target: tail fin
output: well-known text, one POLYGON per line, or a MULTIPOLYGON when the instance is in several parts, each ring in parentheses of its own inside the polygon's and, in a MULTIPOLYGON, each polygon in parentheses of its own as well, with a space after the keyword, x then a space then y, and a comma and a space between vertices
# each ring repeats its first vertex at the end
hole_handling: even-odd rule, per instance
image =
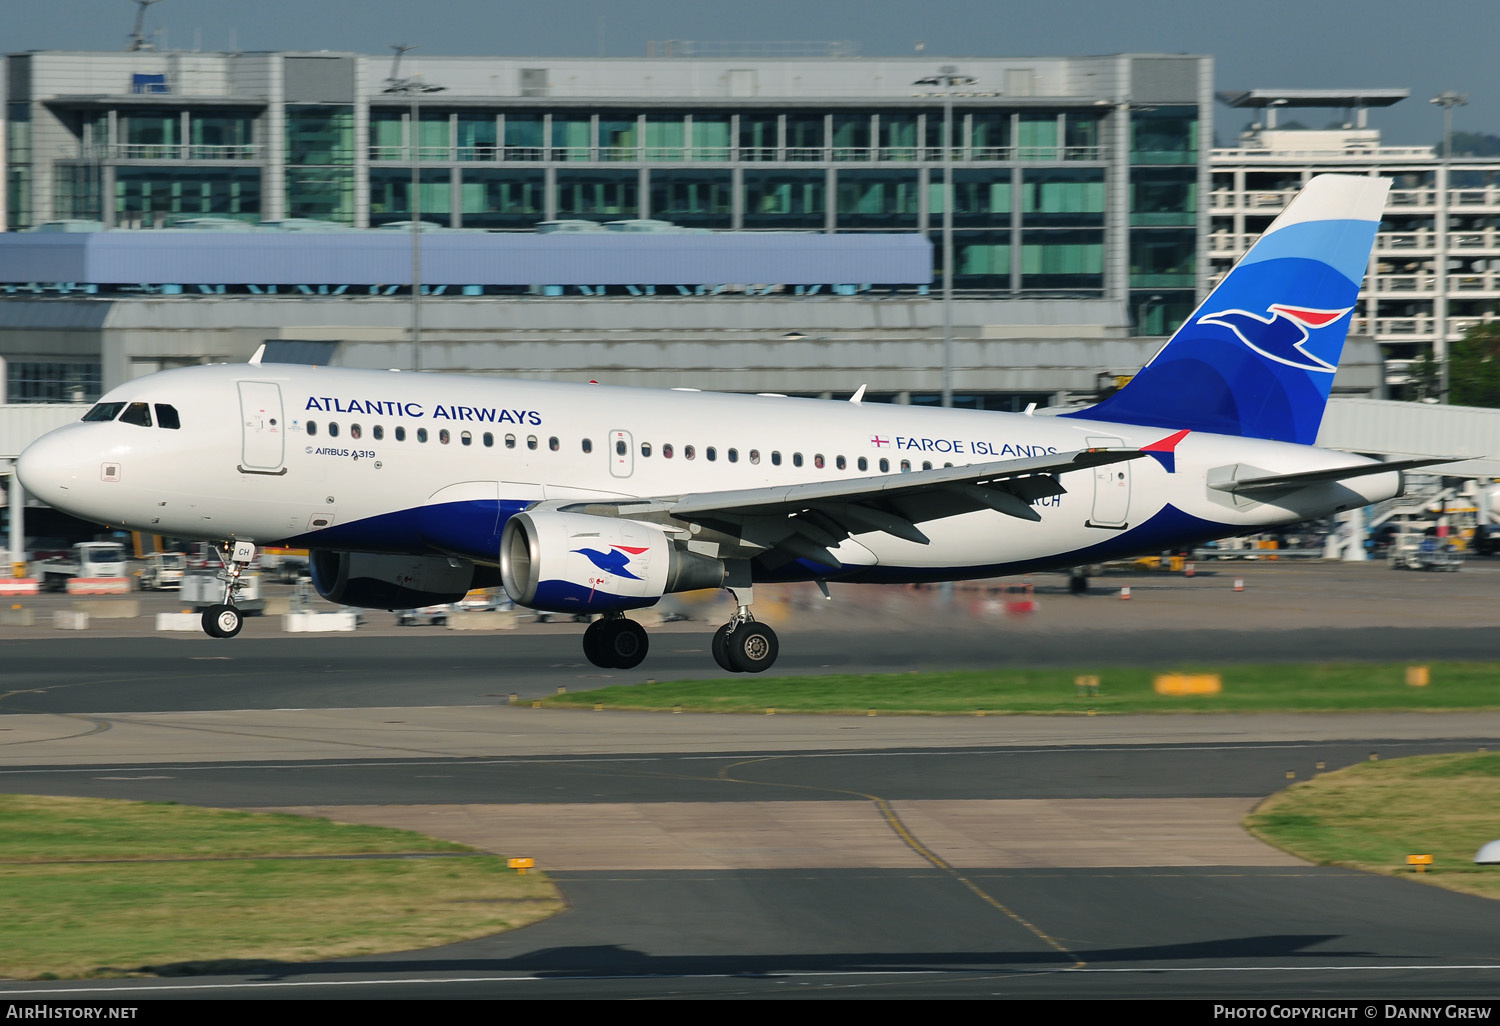
POLYGON ((1089 409, 1068 416, 1146 426, 1192 430, 1314 444, 1390 184, 1386 179, 1331 174, 1314 177, 1170 340, 1124 388, 1089 409))

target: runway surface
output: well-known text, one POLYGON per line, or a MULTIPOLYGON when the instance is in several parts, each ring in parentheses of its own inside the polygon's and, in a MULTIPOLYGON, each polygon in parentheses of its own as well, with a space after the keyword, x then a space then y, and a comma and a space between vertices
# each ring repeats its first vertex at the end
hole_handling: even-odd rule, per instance
MULTIPOLYGON (((1500 746, 1500 715, 1024 717, 1019 718, 745 717, 534 710, 506 699, 606 681, 578 660, 573 625, 550 625, 497 638, 414 632, 332 638, 206 640, 141 636, 7 639, 0 653, 0 789, 11 792, 96 795, 304 813, 415 828, 510 855, 532 855, 562 886, 570 911, 522 931, 433 949, 314 964, 219 967, 217 973, 124 981, 0 983, 0 998, 343 997, 1124 997, 1397 999, 1492 999, 1500 990, 1500 919, 1493 903, 1405 880, 1308 865, 1250 839, 1237 824, 1259 799, 1296 779, 1370 758, 1500 746)), ((789 622, 782 670, 1052 662, 1217 659, 1423 657, 1495 651, 1487 609, 1399 629, 1397 609, 1366 608, 1376 625, 1348 623, 1347 603, 1364 606, 1378 578, 1296 571, 1257 578, 1261 592, 1284 586, 1230 629, 1203 597, 1164 591, 1157 608, 1180 601, 1172 630, 1135 630, 1142 604, 1046 597, 1035 627, 973 611, 951 622, 918 601, 904 612, 911 629, 875 632, 789 622)), ((631 676, 704 675, 701 625, 653 634, 653 660, 631 676)))

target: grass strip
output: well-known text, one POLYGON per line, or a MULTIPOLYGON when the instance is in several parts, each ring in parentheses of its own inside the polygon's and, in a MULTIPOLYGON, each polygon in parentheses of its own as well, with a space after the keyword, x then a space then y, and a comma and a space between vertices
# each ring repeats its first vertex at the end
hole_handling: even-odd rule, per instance
POLYGON ((1422 688, 1406 685, 1406 663, 1307 663, 1177 667, 1184 672, 1221 674, 1223 687, 1219 695, 1157 695, 1152 686, 1158 670, 1143 668, 1080 667, 797 677, 728 676, 709 680, 670 681, 618 686, 548 697, 543 706, 641 710, 764 714, 769 707, 777 713, 944 715, 1005 714, 1420 711, 1500 710, 1500 663, 1429 662, 1431 684, 1422 688), (1081 674, 1099 677, 1097 695, 1076 685, 1081 674))
POLYGON ((421 948, 500 932, 549 917, 565 905, 544 873, 515 874, 502 856, 431 857, 474 850, 414 834, 285 815, 255 814, 166 804, 0 795, 0 977, 32 979, 145 974, 177 975, 266 962, 292 962, 421 948), (370 855, 374 858, 306 858, 333 855, 370 855), (123 861, 84 862, 105 857, 123 861))
POLYGON ((1475 865, 1471 860, 1482 845, 1500 837, 1500 753, 1458 753, 1366 762, 1301 782, 1265 800, 1245 821, 1246 828, 1259 838, 1308 861, 1406 877, 1485 897, 1500 898, 1500 865, 1475 865), (1408 854, 1432 854, 1435 863, 1420 875, 1405 862, 1408 854))

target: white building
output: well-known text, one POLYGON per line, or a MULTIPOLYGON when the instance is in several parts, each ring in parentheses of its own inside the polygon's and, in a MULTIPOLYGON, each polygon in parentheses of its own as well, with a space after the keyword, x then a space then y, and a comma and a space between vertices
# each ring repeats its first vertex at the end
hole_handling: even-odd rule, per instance
POLYGON ((1444 157, 1431 147, 1381 146, 1379 130, 1368 127, 1366 111, 1406 99, 1408 90, 1255 90, 1218 95, 1227 106, 1251 111, 1252 126, 1241 133, 1237 147, 1212 150, 1209 236, 1210 286, 1223 276, 1310 176, 1326 172, 1378 175, 1394 180, 1351 333, 1371 335, 1386 357, 1387 382, 1393 397, 1414 399, 1435 395, 1441 388, 1416 379, 1421 360, 1430 353, 1440 367, 1448 346, 1475 322, 1495 320, 1500 305, 1500 158, 1444 157), (1291 111, 1310 108, 1344 110, 1342 120, 1327 129, 1289 129, 1277 123, 1291 111))

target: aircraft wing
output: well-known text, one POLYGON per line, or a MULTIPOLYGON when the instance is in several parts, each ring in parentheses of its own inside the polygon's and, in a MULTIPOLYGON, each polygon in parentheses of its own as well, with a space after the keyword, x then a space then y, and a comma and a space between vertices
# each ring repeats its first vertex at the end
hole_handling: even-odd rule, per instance
MULTIPOLYGON (((1135 448, 1096 448, 1058 454, 878 476, 691 494, 648 501, 651 507, 677 519, 730 534, 757 548, 773 551, 786 559, 806 558, 835 567, 840 561, 828 551, 852 534, 882 532, 922 545, 930 542, 919 523, 986 509, 1032 522, 1041 520, 1030 504, 1040 498, 1065 493, 1056 475, 1140 458, 1147 454, 1135 448)), ((620 502, 618 515, 632 516, 641 500, 620 502)), ((577 504, 597 513, 601 503, 589 501, 577 504)))

